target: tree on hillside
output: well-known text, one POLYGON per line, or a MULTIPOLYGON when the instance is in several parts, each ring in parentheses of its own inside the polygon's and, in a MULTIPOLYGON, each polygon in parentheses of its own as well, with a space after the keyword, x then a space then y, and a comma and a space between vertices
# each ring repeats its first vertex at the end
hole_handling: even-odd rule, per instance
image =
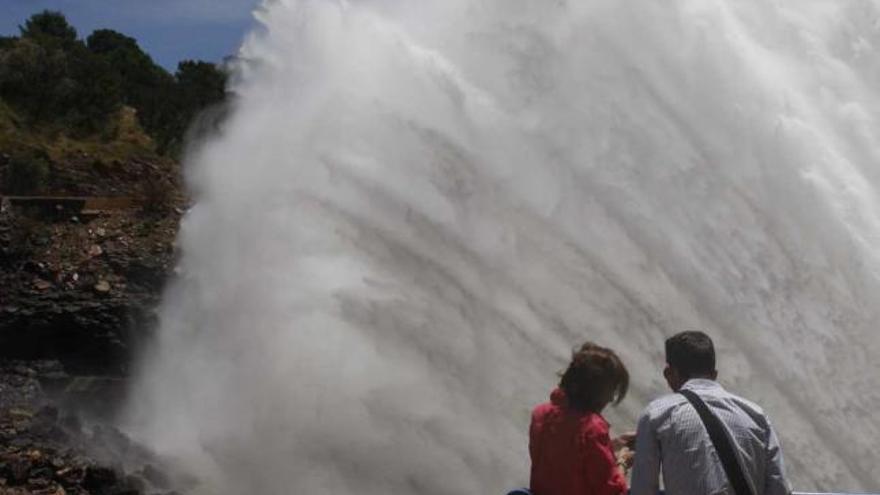
POLYGON ((116 115, 122 104, 122 82, 108 61, 94 55, 79 41, 68 53, 68 72, 70 79, 75 82, 64 96, 69 109, 66 113, 69 126, 76 130, 84 132, 94 132, 103 130, 109 125, 112 117, 116 115))
POLYGON ((97 30, 88 37, 86 43, 90 51, 108 61, 121 80, 123 101, 136 109, 140 123, 155 140, 161 153, 175 154, 180 151, 185 132, 197 114, 202 110, 223 101, 225 97, 226 75, 212 63, 188 60, 180 63, 174 77, 156 64, 138 45, 136 40, 112 30, 97 30))
POLYGON ((123 59, 131 58, 135 59, 139 62, 146 61, 152 64, 152 61, 148 55, 141 50, 135 39, 113 30, 109 29, 99 29, 92 32, 86 40, 86 44, 92 52, 100 55, 117 54, 123 54, 123 59))
POLYGON ((166 70, 154 63, 151 57, 142 50, 135 39, 109 29, 95 30, 86 40, 86 45, 91 52, 108 63, 111 69, 119 77, 123 103, 136 109, 141 124, 148 130, 156 127, 156 122, 161 118, 160 109, 173 91, 174 79, 166 70))
POLYGON ((61 50, 48 48, 30 39, 22 38, 15 41, 12 46, 0 52, 0 96, 30 120, 36 122, 48 121, 60 104, 58 94, 66 91, 72 84, 66 74, 67 70, 66 56, 61 50))
POLYGON ((180 63, 174 77, 174 85, 168 89, 169 93, 156 113, 156 121, 146 124, 154 130, 159 149, 164 153, 176 154, 180 152, 186 132, 199 113, 212 106, 222 103, 226 97, 225 89, 227 76, 217 65, 208 62, 187 60, 180 63))
POLYGON ((91 52, 105 60, 120 77, 126 103, 136 107, 141 106, 143 101, 149 99, 148 93, 163 84, 170 84, 173 80, 172 76, 161 67, 154 63, 151 57, 142 50, 135 39, 109 29, 101 29, 93 32, 86 40, 86 45, 91 52))
POLYGON ((21 37, 10 39, 2 45, 0 52, 0 96, 32 124, 56 124, 78 133, 99 131, 107 126, 110 117, 120 108, 120 81, 107 62, 90 52, 77 37, 76 31, 60 12, 44 11, 33 16, 21 28, 21 37))
POLYGON ((28 19, 24 26, 19 26, 22 38, 30 38, 38 40, 45 38, 55 39, 62 42, 71 43, 77 41, 77 34, 76 29, 69 24, 65 16, 61 13, 56 11, 44 10, 28 19))
POLYGON ((84 42, 77 38, 77 32, 60 12, 46 10, 32 16, 20 27, 21 37, 0 37, 0 96, 23 120, 37 126, 46 126, 63 132, 90 133, 112 129, 121 104, 134 107, 141 125, 154 140, 160 153, 175 154, 181 150, 184 135, 196 116, 204 109, 225 100, 226 74, 214 64, 189 60, 180 63, 174 76, 159 66, 140 47, 135 39, 110 29, 95 30, 84 42))
POLYGON ((227 77, 215 64, 201 61, 186 60, 180 63, 175 76, 181 95, 187 103, 189 108, 204 108, 224 100, 227 77))

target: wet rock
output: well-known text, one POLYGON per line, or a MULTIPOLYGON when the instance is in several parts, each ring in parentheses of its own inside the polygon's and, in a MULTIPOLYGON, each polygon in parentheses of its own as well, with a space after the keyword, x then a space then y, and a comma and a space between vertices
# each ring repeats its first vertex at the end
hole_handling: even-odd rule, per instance
POLYGON ((16 365, 11 368, 12 373, 20 376, 32 378, 31 377, 36 377, 37 373, 33 368, 23 365, 16 365))
MULTIPOLYGON (((0 481, 0 494, 45 494, 142 495, 147 490, 169 490, 183 485, 171 481, 166 469, 157 456, 134 442, 118 428, 99 423, 89 422, 87 426, 75 415, 63 410, 44 394, 38 382, 48 374, 66 374, 57 362, 45 361, 26 363, 0 361, 0 481), (4 491, 7 486, 13 491, 4 491)), ((83 383, 101 383, 105 377, 83 383)))
POLYGON ((9 416, 14 419, 29 419, 35 415, 30 411, 22 409, 13 408, 8 411, 9 416))
POLYGON ((34 477, 27 480, 27 485, 30 490, 42 490, 48 488, 52 482, 50 480, 43 477, 34 477))
POLYGON ((99 493, 107 493, 110 488, 117 484, 117 475, 112 469, 104 467, 94 466, 90 466, 86 471, 82 484, 84 488, 92 492, 99 493))
POLYGON ((124 483, 126 487, 139 493, 144 492, 147 488, 147 482, 142 478, 136 475, 129 475, 124 478, 124 483))
POLYGON ((134 213, 102 214, 83 224, 74 224, 54 218, 33 217, 21 207, 10 207, 0 215, 0 238, 6 233, 10 239, 0 242, 0 293, 0 358, 13 359, 60 358, 71 370, 97 372, 124 372, 136 348, 150 338, 155 320, 155 309, 174 260, 173 240, 177 229, 178 216, 172 213, 164 217, 147 219, 134 213))
POLYGON ((101 280, 96 283, 93 287, 96 293, 100 294, 105 295, 109 293, 111 289, 110 283, 105 280, 101 280))
POLYGON ((55 423, 58 419, 59 415, 59 411, 57 407, 51 405, 47 405, 39 410, 36 414, 36 418, 41 421, 55 423))
POLYGON ((116 428, 97 425, 94 429, 93 436, 93 443, 106 451, 111 453, 116 457, 122 457, 126 455, 131 447, 131 443, 130 439, 116 428))
POLYGON ((71 487, 81 485, 85 478, 85 469, 81 467, 69 466, 58 470, 55 474, 55 478, 65 486, 71 487))
POLYGON ((16 485, 23 484, 27 479, 29 474, 30 466, 26 459, 15 457, 6 459, 3 463, 3 468, 0 474, 11 485, 16 485))
POLYGON ((140 474, 150 483, 155 487, 162 490, 169 489, 171 485, 171 481, 168 475, 161 471, 151 464, 146 464, 140 474))
POLYGON ((47 479, 51 479, 54 474, 52 470, 48 467, 41 467, 31 470, 29 474, 30 478, 47 479))
POLYGON ((9 441, 9 446, 20 449, 28 447, 32 445, 32 439, 25 437, 16 437, 9 441))
POLYGON ((63 417, 60 423, 62 427, 72 431, 81 431, 82 427, 82 424, 78 416, 72 414, 68 414, 63 417))

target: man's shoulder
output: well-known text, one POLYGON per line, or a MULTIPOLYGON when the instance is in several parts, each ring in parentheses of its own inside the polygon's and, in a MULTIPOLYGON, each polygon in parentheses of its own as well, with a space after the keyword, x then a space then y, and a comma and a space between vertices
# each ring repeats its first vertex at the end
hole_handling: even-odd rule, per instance
POLYGON ((685 403, 687 399, 679 393, 669 393, 652 400, 643 411, 642 416, 653 419, 663 415, 685 403))
POLYGON ((656 409, 666 407, 679 403, 686 399, 680 394, 676 393, 667 393, 654 399, 648 404, 647 409, 656 409))
POLYGON ((751 400, 738 395, 734 394, 728 392, 726 398, 736 404, 739 410, 747 415, 757 424, 766 429, 769 425, 769 420, 762 406, 751 400))
MULTIPOLYGON (((732 402, 751 416, 757 416, 764 417, 765 415, 763 408, 755 402, 730 392, 720 386, 714 386, 710 387, 694 387, 690 389, 695 392, 711 405, 714 401, 711 399, 716 398, 729 403, 732 402)), ((688 399, 683 395, 676 392, 663 395, 651 401, 643 411, 642 416, 646 416, 654 419, 668 415, 672 411, 687 403, 688 399)))
POLYGON ((770 422, 763 408, 754 401, 745 398, 729 391, 720 386, 698 391, 698 393, 704 400, 711 409, 717 413, 744 417, 748 417, 752 422, 763 430, 770 429, 770 422))
POLYGON ((739 395, 728 392, 725 393, 733 400, 759 413, 763 414, 763 409, 760 405, 753 401, 739 395))
POLYGON ((688 381, 685 387, 695 392, 706 401, 711 403, 713 398, 735 403, 741 409, 745 410, 751 414, 764 415, 763 409, 755 402, 733 393, 716 381, 701 380, 688 381))

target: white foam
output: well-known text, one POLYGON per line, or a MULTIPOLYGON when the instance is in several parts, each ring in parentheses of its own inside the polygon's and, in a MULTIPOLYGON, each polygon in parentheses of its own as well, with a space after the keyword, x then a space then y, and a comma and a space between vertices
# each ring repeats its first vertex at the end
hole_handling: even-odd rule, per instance
POLYGON ((221 135, 200 147, 187 164, 198 204, 181 228, 182 276, 164 298, 159 341, 133 397, 130 429, 161 451, 184 457, 203 478, 205 492, 287 494, 494 494, 528 482, 527 431, 530 407, 545 399, 572 346, 589 339, 618 349, 633 373, 633 393, 610 417, 618 430, 629 429, 647 400, 665 391, 661 376, 663 338, 683 329, 702 328, 714 335, 724 384, 764 405, 778 428, 796 489, 853 491, 877 488, 878 337, 878 207, 880 2, 860 0, 821 1, 598 0, 378 1, 281 0, 266 3, 259 17, 265 26, 243 46, 236 108, 221 135))

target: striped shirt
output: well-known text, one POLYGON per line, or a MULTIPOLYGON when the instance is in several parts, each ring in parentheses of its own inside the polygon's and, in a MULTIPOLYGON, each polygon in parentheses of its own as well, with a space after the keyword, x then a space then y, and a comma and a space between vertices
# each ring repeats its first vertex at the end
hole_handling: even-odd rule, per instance
MULTIPOLYGON (((631 482, 631 495, 654 495, 658 492, 661 469, 666 495, 735 495, 706 429, 696 411, 682 394, 670 394, 651 402, 640 418, 637 430, 636 453, 631 482)), ((691 379, 681 387, 697 393, 723 424, 733 447, 743 472, 755 495, 788 495, 790 490, 785 478, 781 449, 774 430, 760 407, 753 403, 727 392, 716 381, 704 379, 691 379)))

